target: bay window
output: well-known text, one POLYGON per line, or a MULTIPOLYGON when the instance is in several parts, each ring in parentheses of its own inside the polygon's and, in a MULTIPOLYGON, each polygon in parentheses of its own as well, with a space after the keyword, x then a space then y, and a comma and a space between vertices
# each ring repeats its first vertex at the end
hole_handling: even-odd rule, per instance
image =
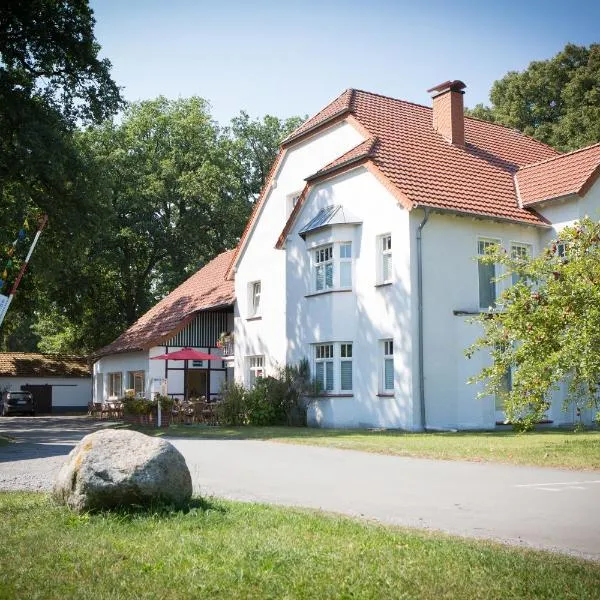
POLYGON ((353 260, 352 251, 352 242, 337 242, 323 246, 313 250, 313 271, 314 291, 318 292, 336 289, 352 289, 352 283, 353 260))

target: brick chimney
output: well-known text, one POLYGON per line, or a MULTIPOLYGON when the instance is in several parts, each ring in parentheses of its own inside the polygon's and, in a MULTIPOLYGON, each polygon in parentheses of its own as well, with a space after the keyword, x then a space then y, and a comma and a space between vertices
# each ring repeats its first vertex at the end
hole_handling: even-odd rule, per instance
POLYGON ((433 101, 433 125, 434 129, 453 145, 461 146, 465 146, 464 117, 464 106, 463 99, 465 84, 459 80, 445 82, 426 91, 432 95, 433 101))

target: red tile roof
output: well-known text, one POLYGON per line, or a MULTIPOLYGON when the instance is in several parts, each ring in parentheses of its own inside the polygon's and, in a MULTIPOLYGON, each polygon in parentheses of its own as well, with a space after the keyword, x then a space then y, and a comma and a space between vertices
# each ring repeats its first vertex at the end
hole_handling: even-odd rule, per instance
POLYGON ((74 377, 83 378, 91 376, 90 369, 86 358, 72 355, 52 355, 37 353, 13 352, 0 353, 0 376, 29 377, 74 377))
POLYGON ((362 91, 355 89, 352 101, 353 115, 378 140, 372 160, 382 173, 413 203, 413 207, 422 206, 537 224, 545 223, 537 213, 520 207, 515 192, 513 175, 521 166, 555 156, 557 151, 512 129, 472 118, 465 118, 465 147, 453 146, 433 129, 433 117, 431 108, 362 91))
POLYGON ((95 358, 115 353, 146 349, 172 337, 194 318, 195 313, 201 310, 232 305, 235 299, 234 283, 225 277, 234 254, 234 249, 220 254, 169 294, 139 319, 116 340, 95 353, 95 358))
POLYGON ((376 137, 370 137, 370 138, 362 142, 341 156, 326 165, 314 174, 306 178, 306 181, 312 181, 319 178, 333 173, 337 171, 372 155, 377 141, 376 137))
POLYGON ((550 199, 566 196, 572 194, 583 195, 600 174, 600 143, 595 145, 545 160, 522 168, 517 172, 516 177, 520 199, 524 206, 550 199))

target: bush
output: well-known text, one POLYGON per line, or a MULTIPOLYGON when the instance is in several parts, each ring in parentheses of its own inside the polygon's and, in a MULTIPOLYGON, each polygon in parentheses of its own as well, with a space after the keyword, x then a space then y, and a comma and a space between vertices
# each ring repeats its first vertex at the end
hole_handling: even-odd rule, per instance
POLYGON ((225 383, 222 389, 222 400, 217 409, 218 413, 219 423, 223 425, 233 426, 242 425, 247 423, 246 390, 242 385, 234 381, 225 383))
POLYGON ((138 398, 127 396, 120 399, 123 404, 123 411, 125 415, 150 415, 152 411, 153 405, 147 398, 138 398))
POLYGON ((307 402, 304 398, 316 389, 310 378, 309 362, 305 359, 297 365, 287 366, 280 369, 275 377, 265 377, 257 380, 252 389, 248 390, 241 385, 234 382, 226 384, 222 391, 223 399, 219 408, 219 415, 220 423, 224 425, 240 425, 245 424, 261 426, 274 425, 284 425, 305 426, 307 402))

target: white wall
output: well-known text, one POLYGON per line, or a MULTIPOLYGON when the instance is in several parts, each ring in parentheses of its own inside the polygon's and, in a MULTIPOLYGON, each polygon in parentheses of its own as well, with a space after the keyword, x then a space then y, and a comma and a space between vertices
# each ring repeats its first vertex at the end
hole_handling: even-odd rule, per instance
POLYGON ((304 179, 361 142, 363 138, 352 125, 341 123, 324 132, 288 149, 271 188, 268 193, 255 227, 250 234, 237 266, 235 277, 236 297, 235 330, 235 377, 242 382, 246 380, 245 358, 252 355, 264 355, 266 372, 273 373, 278 365, 285 364, 287 355, 286 331, 286 264, 285 251, 275 249, 275 244, 288 218, 290 206, 288 200, 288 195, 302 190, 305 184, 304 179), (262 315, 260 319, 248 320, 248 288, 250 283, 260 280, 262 288, 262 315))
POLYGON ((0 377, 0 391, 7 390, 12 390, 19 391, 23 385, 52 385, 52 406, 61 409, 74 409, 81 408, 83 411, 92 398, 92 378, 46 377, 0 377))
POLYGON ((407 211, 400 207, 396 199, 363 167, 321 184, 312 191, 286 242, 287 270, 287 362, 294 363, 305 357, 309 359, 314 372, 314 344, 321 342, 353 342, 353 396, 319 399, 310 407, 309 418, 312 423, 328 427, 391 427, 412 429, 414 420, 412 397, 412 349, 410 295, 410 243, 407 211), (342 291, 313 295, 312 252, 316 246, 337 241, 351 241, 354 260, 353 287, 351 292, 342 291), (324 207, 339 204, 362 225, 338 225, 308 236, 304 241, 297 233, 324 207), (377 286, 378 236, 392 234, 394 285, 377 286), (379 396, 382 365, 381 339, 394 339, 395 393, 393 397, 379 396))
MULTIPOLYGON (((118 372, 122 373, 123 391, 127 386, 127 372, 144 370, 145 374, 145 388, 147 397, 153 391, 152 379, 165 379, 165 360, 149 360, 152 357, 164 354, 167 350, 165 346, 152 347, 148 352, 136 352, 116 354, 103 357, 93 365, 94 381, 102 373, 102 394, 99 396, 95 388, 94 399, 95 403, 108 400, 108 381, 107 374, 118 372)), ((176 361, 168 360, 169 367, 167 380, 168 394, 183 395, 184 391, 184 361, 176 361)), ((225 379, 225 371, 211 371, 210 392, 216 394, 220 392, 222 384, 225 379)), ((222 366, 222 360, 210 361, 211 368, 219 370, 222 366)), ((203 367, 194 367, 192 361, 188 361, 189 370, 204 368, 208 368, 208 361, 204 362, 203 367)), ((211 347, 210 354, 221 356, 221 350, 211 347)), ((169 347, 167 352, 172 353, 181 349, 181 347, 169 347)), ((209 348, 195 348, 200 351, 209 352, 209 348)))

